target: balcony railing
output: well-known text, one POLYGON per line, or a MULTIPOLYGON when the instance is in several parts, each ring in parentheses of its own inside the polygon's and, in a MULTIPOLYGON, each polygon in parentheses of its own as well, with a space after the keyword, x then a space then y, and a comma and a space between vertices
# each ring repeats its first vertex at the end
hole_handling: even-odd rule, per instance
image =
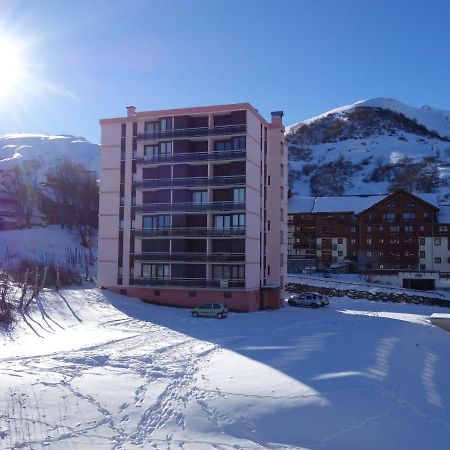
POLYGON ((246 181, 245 175, 238 175, 236 176, 228 176, 204 177, 198 177, 176 178, 170 179, 166 178, 162 179, 156 179, 136 181, 132 182, 135 188, 157 188, 174 186, 183 187, 210 186, 235 185, 245 185, 246 181))
POLYGON ((186 128, 181 129, 161 130, 146 132, 137 135, 137 140, 142 140, 174 139, 178 138, 193 137, 212 136, 237 134, 246 132, 246 124, 238 124, 236 125, 231 125, 208 127, 186 128))
POLYGON ((145 238, 163 236, 179 236, 183 237, 196 236, 204 237, 209 236, 218 237, 241 236, 245 235, 245 227, 231 228, 217 228, 195 227, 176 227, 174 228, 164 228, 140 229, 135 231, 135 236, 145 238))
POLYGON ((316 249, 319 250, 337 250, 337 244, 317 244, 316 249))
POLYGON ((229 160, 244 159, 246 158, 246 150, 233 150, 231 151, 198 152, 186 153, 178 153, 149 156, 145 156, 140 158, 136 158, 137 164, 154 164, 163 163, 184 162, 207 161, 229 160))
POLYGON ((140 277, 136 277, 130 281, 130 284, 144 285, 149 286, 175 286, 198 287, 215 287, 223 289, 228 289, 245 287, 245 280, 239 279, 228 280, 212 279, 190 278, 162 278, 140 277))
POLYGON ((238 203, 232 202, 219 202, 199 203, 190 202, 186 203, 151 203, 139 205, 135 207, 135 211, 139 213, 154 212, 179 211, 193 212, 208 211, 228 211, 245 210, 245 203, 243 202, 238 203))
POLYGON ((179 261, 194 262, 201 261, 205 262, 212 261, 210 262, 222 261, 226 262, 243 261, 245 260, 245 253, 208 253, 186 252, 173 253, 151 252, 144 252, 146 253, 134 254, 134 261, 179 261))

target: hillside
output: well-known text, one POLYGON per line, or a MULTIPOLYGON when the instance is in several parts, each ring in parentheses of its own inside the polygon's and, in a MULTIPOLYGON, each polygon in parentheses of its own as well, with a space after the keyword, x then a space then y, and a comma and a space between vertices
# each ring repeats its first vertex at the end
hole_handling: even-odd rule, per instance
POLYGON ((90 142, 83 138, 69 135, 25 134, 7 134, 5 135, 0 135, 0 171, 5 170, 9 170, 15 167, 34 167, 37 172, 40 181, 45 179, 45 175, 49 167, 56 161, 66 156, 75 161, 86 165, 90 170, 99 171, 99 145, 90 142))
POLYGON ((420 192, 435 192, 444 201, 450 197, 449 189, 450 181, 450 112, 434 109, 430 107, 414 108, 390 98, 376 98, 337 108, 316 117, 288 126, 285 132, 289 146, 290 174, 290 186, 293 193, 304 195, 380 194, 385 193, 397 186, 420 192))

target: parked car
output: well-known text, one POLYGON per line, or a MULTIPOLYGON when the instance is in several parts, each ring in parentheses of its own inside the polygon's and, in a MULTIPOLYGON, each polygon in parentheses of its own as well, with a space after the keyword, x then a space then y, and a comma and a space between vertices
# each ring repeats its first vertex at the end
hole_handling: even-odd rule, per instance
POLYGON ((221 319, 227 317, 229 311, 225 304, 221 303, 208 303, 192 309, 191 313, 193 317, 215 317, 221 319))
POLYGON ((288 300, 288 304, 292 306, 310 307, 315 308, 321 307, 329 304, 329 300, 325 297, 318 294, 310 293, 302 293, 304 294, 299 294, 291 296, 288 300))

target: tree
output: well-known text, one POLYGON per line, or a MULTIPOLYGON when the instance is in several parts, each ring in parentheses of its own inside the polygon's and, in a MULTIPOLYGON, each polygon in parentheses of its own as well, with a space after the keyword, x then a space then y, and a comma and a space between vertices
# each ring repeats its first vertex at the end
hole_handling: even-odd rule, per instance
POLYGON ((97 227, 99 194, 96 173, 88 169, 84 164, 73 161, 66 157, 60 160, 50 168, 47 174, 47 185, 52 191, 58 204, 59 212, 59 218, 62 228, 67 227, 71 228, 75 227, 79 230, 83 245, 85 245, 86 237, 97 227))

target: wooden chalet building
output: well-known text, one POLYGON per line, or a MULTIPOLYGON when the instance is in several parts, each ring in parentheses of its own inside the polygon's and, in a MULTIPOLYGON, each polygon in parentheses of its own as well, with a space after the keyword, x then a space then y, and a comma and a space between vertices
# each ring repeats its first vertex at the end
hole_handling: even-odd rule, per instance
POLYGON ((310 270, 319 270, 341 272, 358 272, 366 275, 371 279, 411 287, 431 289, 435 287, 449 287, 450 267, 450 206, 439 204, 434 194, 414 194, 403 191, 398 191, 388 195, 327 197, 294 197, 290 199, 288 221, 288 259, 290 272, 304 272, 310 270))

